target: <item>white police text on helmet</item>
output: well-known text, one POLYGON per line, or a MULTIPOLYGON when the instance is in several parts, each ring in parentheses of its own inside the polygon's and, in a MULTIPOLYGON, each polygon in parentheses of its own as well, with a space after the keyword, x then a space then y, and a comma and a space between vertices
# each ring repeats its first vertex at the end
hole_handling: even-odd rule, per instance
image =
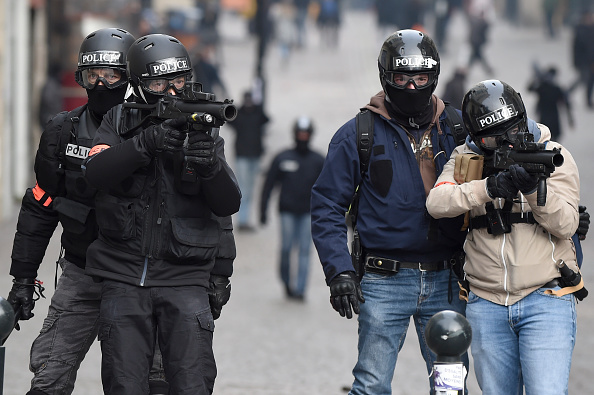
POLYGON ((148 65, 149 72, 150 76, 158 76, 160 75, 190 70, 190 64, 188 58, 184 57, 179 58, 172 58, 162 59, 148 65))
POLYGON ((515 108, 512 104, 510 104, 495 110, 476 119, 480 130, 482 130, 501 123, 506 121, 516 116, 517 112, 515 108))
POLYGON ((112 51, 94 51, 80 54, 79 61, 79 66, 99 65, 122 65, 123 54, 122 52, 112 51))
POLYGON ((405 67, 425 69, 433 69, 439 63, 430 57, 424 57, 420 55, 410 55, 412 56, 396 57, 392 58, 393 69, 397 69, 401 67, 405 67))

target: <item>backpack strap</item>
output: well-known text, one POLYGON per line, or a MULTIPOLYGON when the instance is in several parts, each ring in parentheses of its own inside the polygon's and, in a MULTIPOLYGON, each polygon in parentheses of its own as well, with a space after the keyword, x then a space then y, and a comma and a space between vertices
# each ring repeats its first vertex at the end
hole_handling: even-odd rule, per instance
POLYGON ((373 113, 367 109, 361 109, 356 118, 357 140, 357 146, 360 162, 360 171, 362 178, 368 170, 371 151, 373 145, 374 125, 373 113))
MULTIPOLYGON (((74 125, 79 123, 80 117, 87 107, 86 104, 71 111, 66 114, 64 122, 62 122, 61 127, 59 146, 59 156, 60 162, 65 160, 65 156, 66 148, 71 138, 75 136, 73 130, 74 125)), ((64 166, 63 162, 62 162, 62 166, 64 166)))
POLYGON ((361 180, 356 188, 347 212, 347 224, 355 228, 358 212, 359 190, 363 178, 368 169, 373 143, 374 124, 373 115, 368 109, 361 109, 359 113, 356 116, 357 150, 359 155, 361 180))
POLYGON ((464 126, 463 121, 461 117, 454 107, 453 108, 449 102, 444 101, 445 106, 445 110, 447 114, 445 121, 448 126, 453 134, 456 145, 460 145, 464 143, 467 137, 467 133, 464 126))

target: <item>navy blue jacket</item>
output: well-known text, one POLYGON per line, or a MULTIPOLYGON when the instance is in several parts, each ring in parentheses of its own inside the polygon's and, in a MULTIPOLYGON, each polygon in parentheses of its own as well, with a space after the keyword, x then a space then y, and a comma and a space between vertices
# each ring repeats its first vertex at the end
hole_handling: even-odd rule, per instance
MULTIPOLYGON (((383 252, 382 256, 403 261, 431 262, 449 259, 459 249, 466 233, 460 231, 462 223, 460 218, 438 221, 431 218, 425 207, 426 194, 421 174, 406 131, 394 121, 374 113, 374 139, 369 168, 361 185, 357 226, 363 247, 368 251, 383 252)), ((345 215, 360 179, 360 163, 356 141, 356 123, 354 117, 341 127, 332 138, 322 172, 312 190, 312 237, 325 272, 327 284, 339 273, 353 269, 348 248, 347 230, 345 215)), ((431 139, 437 176, 440 174, 457 143, 445 121, 446 115, 445 110, 439 117, 441 133, 433 126, 431 139)))

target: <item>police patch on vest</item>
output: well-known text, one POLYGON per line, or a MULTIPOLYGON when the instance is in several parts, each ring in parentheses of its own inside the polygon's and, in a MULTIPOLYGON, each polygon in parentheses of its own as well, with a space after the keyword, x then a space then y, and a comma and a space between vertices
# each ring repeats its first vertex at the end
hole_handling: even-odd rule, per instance
POLYGON ((88 154, 89 154, 90 148, 69 143, 66 148, 66 150, 65 155, 68 156, 76 158, 83 159, 87 158, 88 154))
POLYGON ((171 57, 173 58, 162 59, 152 63, 147 66, 148 70, 148 77, 156 77, 161 75, 190 70, 190 63, 188 57, 183 57, 175 58, 171 57))
POLYGON ((123 53, 116 51, 94 51, 92 52, 81 53, 79 56, 78 65, 80 67, 96 65, 108 65, 121 66, 123 63, 123 53))
POLYGON ((437 64, 437 61, 430 57, 425 57, 421 55, 409 55, 411 56, 397 57, 392 57, 392 65, 393 69, 397 69, 403 67, 415 68, 424 69, 434 69, 437 64))
POLYGON ((480 130, 499 124, 508 120, 516 116, 517 112, 513 104, 509 104, 494 111, 477 118, 478 125, 480 130))

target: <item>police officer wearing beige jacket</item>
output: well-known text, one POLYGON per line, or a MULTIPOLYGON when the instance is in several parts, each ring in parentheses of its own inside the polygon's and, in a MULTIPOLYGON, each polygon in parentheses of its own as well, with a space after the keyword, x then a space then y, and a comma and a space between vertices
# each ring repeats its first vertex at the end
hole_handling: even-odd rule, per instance
POLYGON ((465 245, 466 259, 463 271, 469 287, 466 315, 472 327, 471 350, 478 382, 484 395, 495 394, 535 394, 567 394, 570 366, 576 331, 575 294, 564 292, 565 283, 559 271, 561 260, 577 274, 576 247, 571 238, 577 228, 579 219, 578 209, 580 185, 577 165, 568 150, 550 139, 550 129, 527 118, 525 107, 520 96, 510 85, 498 80, 487 80, 477 84, 466 93, 462 106, 463 121, 469 133, 466 144, 457 147, 426 200, 428 212, 435 218, 454 217, 470 211, 465 245), (519 140, 532 147, 544 147, 551 161, 555 161, 558 166, 548 166, 553 171, 545 182, 515 163, 502 170, 500 152, 519 147, 519 140), (464 156, 474 163, 484 162, 484 169, 473 180, 460 171, 464 156), (553 153, 552 149, 559 149, 563 159, 553 153))

